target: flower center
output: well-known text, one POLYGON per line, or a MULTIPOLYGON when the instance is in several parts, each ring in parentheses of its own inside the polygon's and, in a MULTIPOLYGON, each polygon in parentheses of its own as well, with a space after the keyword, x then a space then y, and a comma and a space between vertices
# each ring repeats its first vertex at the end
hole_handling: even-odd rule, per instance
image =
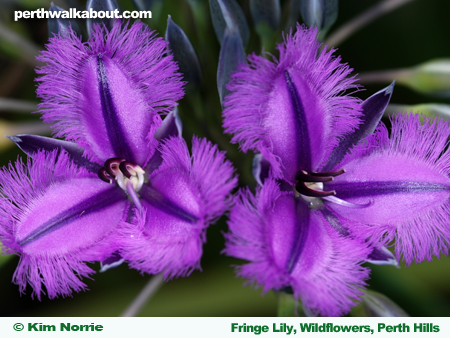
POLYGON ((312 172, 310 173, 303 170, 299 171, 296 175, 297 182, 295 186, 295 193, 296 197, 300 196, 305 200, 311 204, 311 208, 320 208, 321 204, 320 199, 326 200, 329 202, 352 208, 364 208, 369 206, 373 203, 370 201, 364 204, 357 204, 345 201, 335 196, 337 191, 324 191, 323 188, 324 187, 323 183, 334 180, 334 177, 341 175, 345 173, 345 169, 341 169, 336 171, 320 173, 312 172))
POLYGON ((300 194, 305 196, 312 197, 324 197, 336 195, 336 191, 323 191, 323 183, 326 182, 332 181, 334 177, 345 173, 345 169, 343 169, 332 172, 318 173, 313 172, 309 173, 303 170, 299 171, 296 175, 297 182, 295 186, 296 191, 300 194))
POLYGON ((131 184, 135 192, 137 192, 141 189, 144 182, 144 177, 145 171, 138 165, 120 158, 111 158, 106 161, 104 167, 101 168, 98 173, 99 178, 108 183, 112 184, 116 180, 119 187, 128 192, 131 184))

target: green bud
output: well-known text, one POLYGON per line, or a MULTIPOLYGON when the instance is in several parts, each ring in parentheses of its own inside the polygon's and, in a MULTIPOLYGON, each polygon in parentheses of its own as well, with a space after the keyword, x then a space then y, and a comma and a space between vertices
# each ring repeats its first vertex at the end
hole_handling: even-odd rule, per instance
POLYGON ((390 104, 385 111, 385 115, 391 115, 394 113, 409 112, 416 113, 420 113, 425 115, 429 117, 439 117, 445 119, 450 119, 450 105, 437 103, 428 103, 430 104, 406 105, 394 104, 390 104))
POLYGON ((352 316, 363 317, 408 317, 408 314, 390 299, 384 295, 380 293, 368 290, 366 290, 361 302, 358 306, 352 309, 351 314, 352 316))
POLYGON ((450 97, 450 59, 440 59, 438 60, 433 60, 420 65, 413 68, 399 73, 398 82, 419 92, 429 95, 440 97, 450 97))

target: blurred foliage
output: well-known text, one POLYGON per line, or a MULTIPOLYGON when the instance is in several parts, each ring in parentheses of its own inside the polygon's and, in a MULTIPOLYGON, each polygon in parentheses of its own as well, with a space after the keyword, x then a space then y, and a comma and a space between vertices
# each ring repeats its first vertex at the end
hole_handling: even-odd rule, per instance
MULTIPOLYGON (((226 257, 220 253, 225 244, 222 233, 226 231, 226 216, 209 228, 202 261, 203 272, 196 271, 190 277, 168 281, 141 312, 141 316, 276 316, 278 299, 272 291, 263 296, 260 291, 244 285, 244 281, 236 277, 232 266, 242 264, 238 260, 226 257)), ((417 0, 377 20, 352 36, 339 47, 338 54, 358 73, 385 69, 406 68, 434 59, 450 57, 450 44, 446 43, 450 29, 447 24, 447 14, 450 10, 450 2, 443 0, 417 0)), ((236 145, 229 144, 230 136, 223 134, 220 102, 216 84, 216 78, 220 48, 210 17, 209 0, 165 0, 155 2, 159 5, 157 18, 142 20, 163 37, 166 30, 168 14, 180 26, 189 38, 199 57, 203 73, 203 79, 199 86, 189 91, 180 103, 179 112, 184 125, 183 135, 188 142, 194 134, 205 137, 218 144, 233 162, 240 177, 240 185, 256 186, 251 171, 253 154, 241 154, 236 145)), ((3 305, 0 311, 2 316, 117 316, 124 310, 150 278, 130 269, 125 265, 93 276, 94 280, 85 279, 90 291, 74 294, 72 298, 50 300, 44 297, 41 301, 31 299, 31 290, 24 296, 20 296, 17 285, 10 283, 19 259, 15 256, 1 256, 0 261, 0 301, 3 305)), ((412 316, 450 316, 450 258, 444 257, 398 270, 391 266, 370 266, 372 270, 369 288, 385 295, 412 316)), ((36 99, 35 93, 34 70, 19 57, 22 52, 13 44, 0 40, 0 96, 32 101, 36 99)), ((0 0, 0 22, 43 49, 48 37, 46 20, 30 19, 14 22, 13 14, 15 10, 32 10, 50 6, 50 0, 0 0)), ((339 0, 339 17, 329 32, 336 29, 359 13, 376 4, 379 0, 356 1, 352 0, 339 0)), ((294 20, 302 20, 295 1, 281 0, 281 27, 272 35, 279 43, 282 39, 281 29, 288 31, 294 20)), ((404 87, 396 86, 391 103, 414 105, 429 102, 430 98, 404 87)), ((249 0, 240 0, 240 4, 249 23, 250 39, 244 51, 260 53, 263 47, 253 25, 249 0)), ((13 123, 17 121, 37 121, 37 116, 1 111, 1 118, 13 123)), ((19 155, 18 149, 12 148, 1 153, 0 164, 5 165, 19 155)), ((384 87, 384 85, 370 85, 356 95, 364 99, 384 87)), ((55 5, 67 9, 74 6, 75 0, 54 0, 55 5)), ((134 10, 133 2, 129 0, 118 0, 121 10, 134 10)), ((450 99, 433 99, 433 103, 450 104, 450 99)), ((276 55, 272 44, 264 49, 276 55)), ((80 1, 82 10, 86 3, 80 1)))

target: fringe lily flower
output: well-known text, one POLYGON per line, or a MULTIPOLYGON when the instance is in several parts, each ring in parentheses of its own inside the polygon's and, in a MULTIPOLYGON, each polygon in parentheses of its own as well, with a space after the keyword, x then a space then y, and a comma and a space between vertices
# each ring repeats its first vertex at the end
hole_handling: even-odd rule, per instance
POLYGON ((66 137, 66 141, 30 135, 17 135, 10 138, 33 159, 26 167, 20 162, 2 172, 1 192, 5 197, 1 200, 0 216, 3 220, 0 238, 7 252, 15 252, 22 258, 14 278, 22 293, 29 282, 38 298, 45 289, 50 297, 69 294, 85 287, 79 278, 94 273, 85 262, 102 261, 104 270, 125 260, 132 266, 151 273, 166 271, 166 276, 185 275, 198 266, 201 255, 205 228, 225 211, 229 204, 227 196, 236 183, 231 165, 213 145, 203 140, 194 139, 192 158, 181 135, 181 123, 174 105, 183 96, 182 83, 175 63, 167 52, 166 43, 142 24, 136 23, 128 28, 116 23, 110 32, 100 26, 94 27, 90 40, 84 44, 73 32, 53 38, 38 60, 48 63, 38 70, 40 76, 37 94, 44 100, 40 107, 44 121, 52 123, 58 137, 66 137), (163 122, 159 114, 170 111, 163 122))
POLYGON ((413 260, 420 261, 448 250, 449 226, 448 201, 450 190, 448 155, 445 147, 449 126, 440 121, 422 126, 418 118, 405 116, 394 119, 391 140, 382 124, 373 136, 392 93, 393 84, 363 102, 343 93, 355 88, 353 77, 349 77, 351 70, 336 58, 316 41, 316 31, 298 26, 296 34, 288 36, 284 44, 279 46, 280 58, 274 63, 256 55, 249 56, 249 65, 242 66, 233 76, 228 88, 231 92, 224 102, 224 126, 244 151, 251 149, 262 153, 256 157, 254 174, 260 184, 255 197, 247 191, 241 193, 230 215, 230 230, 226 251, 230 255, 251 261, 239 269, 240 275, 262 286, 265 290, 291 288, 296 298, 302 301, 307 310, 315 314, 336 316, 348 312, 353 303, 351 299, 357 299, 369 271, 359 265, 366 261, 378 264, 397 264, 397 260, 385 247, 395 239, 397 259, 403 256, 408 264, 413 260))

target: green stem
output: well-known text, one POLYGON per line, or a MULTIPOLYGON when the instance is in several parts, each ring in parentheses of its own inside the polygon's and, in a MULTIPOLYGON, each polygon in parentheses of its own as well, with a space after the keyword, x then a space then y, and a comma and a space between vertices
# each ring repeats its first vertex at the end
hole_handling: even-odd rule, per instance
POLYGON ((329 46, 336 46, 340 44, 363 27, 367 25, 379 17, 388 13, 403 5, 404 5, 414 0, 386 0, 381 2, 370 8, 366 11, 360 14, 342 26, 338 29, 326 39, 325 44, 329 46))
POLYGON ((144 306, 148 301, 159 289, 162 285, 164 281, 163 273, 161 273, 151 278, 147 284, 133 301, 121 315, 121 317, 134 317, 141 311, 144 306))

